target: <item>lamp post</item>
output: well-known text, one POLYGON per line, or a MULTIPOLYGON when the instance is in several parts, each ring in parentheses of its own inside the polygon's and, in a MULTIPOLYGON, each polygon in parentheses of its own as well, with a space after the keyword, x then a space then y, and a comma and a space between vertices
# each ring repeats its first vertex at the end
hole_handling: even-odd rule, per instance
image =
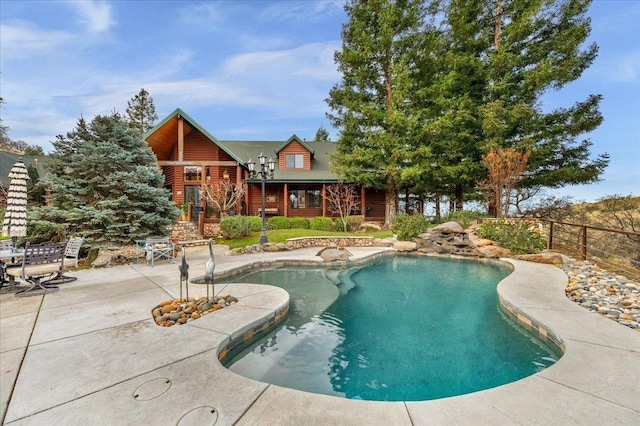
POLYGON ((270 158, 268 162, 266 162, 266 158, 262 152, 259 154, 259 170, 255 170, 255 162, 250 159, 247 163, 250 174, 250 178, 253 178, 259 175, 261 179, 261 206, 262 228, 259 242, 261 246, 267 243, 265 210, 266 208, 265 187, 267 178, 273 178, 275 167, 275 161, 270 158))

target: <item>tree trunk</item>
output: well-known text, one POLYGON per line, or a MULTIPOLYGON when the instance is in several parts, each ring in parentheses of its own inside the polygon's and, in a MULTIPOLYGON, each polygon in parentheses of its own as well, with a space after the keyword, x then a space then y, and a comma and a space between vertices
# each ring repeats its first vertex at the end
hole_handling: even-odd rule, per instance
POLYGON ((441 195, 439 194, 435 194, 435 218, 437 222, 439 222, 441 218, 441 204, 440 206, 441 199, 441 195))
POLYGON ((462 211, 463 209, 463 188, 461 184, 457 184, 455 187, 455 211, 462 211))
POLYGON ((385 194, 385 226, 391 226, 396 215, 396 197, 395 184, 392 182, 388 182, 385 194))

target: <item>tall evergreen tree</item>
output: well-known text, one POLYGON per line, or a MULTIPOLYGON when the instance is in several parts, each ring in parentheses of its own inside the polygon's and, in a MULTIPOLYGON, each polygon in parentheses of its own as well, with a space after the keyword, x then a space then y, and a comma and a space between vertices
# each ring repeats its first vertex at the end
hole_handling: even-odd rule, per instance
POLYGON ((60 134, 54 144, 54 150, 46 167, 50 176, 44 184, 52 190, 48 201, 53 205, 34 212, 34 219, 42 221, 61 222, 68 224, 70 228, 97 242, 122 243, 151 235, 166 235, 166 227, 176 220, 180 213, 169 199, 169 192, 163 188, 164 178, 158 168, 155 157, 138 132, 131 130, 126 120, 116 112, 106 116, 97 116, 89 123, 80 118, 75 129, 64 136, 60 134))
POLYGON ((410 129, 415 116, 408 101, 411 85, 412 58, 409 54, 420 33, 423 23, 423 2, 419 0, 378 0, 364 1, 350 0, 344 6, 350 20, 342 28, 342 49, 334 56, 342 75, 342 81, 331 89, 327 101, 332 111, 328 116, 334 126, 340 130, 337 152, 332 161, 334 171, 350 182, 385 190, 385 223, 390 224, 396 214, 397 188, 404 184, 400 169, 410 159, 413 149, 410 137, 410 129))
POLYGON ((316 141, 330 141, 329 133, 322 125, 316 132, 314 139, 316 141))
POLYGON ((153 99, 143 87, 137 95, 136 95, 128 102, 128 106, 126 110, 129 120, 129 124, 131 128, 139 131, 143 135, 153 127, 154 123, 158 118, 155 109, 153 99))
MULTIPOLYGON (((529 171, 519 185, 523 187, 552 187, 597 181, 609 161, 605 153, 591 160, 589 140, 579 140, 580 136, 595 129, 602 121, 598 108, 601 97, 594 94, 568 108, 545 111, 540 102, 542 97, 551 90, 558 90, 580 77, 595 59, 597 48, 595 44, 582 48, 590 30, 590 21, 585 15, 591 0, 494 0, 483 2, 469 2, 462 0, 433 0, 441 17, 441 30, 445 48, 435 52, 442 67, 433 81, 427 82, 424 93, 433 96, 435 110, 430 112, 435 118, 425 121, 425 131, 430 134, 435 178, 435 190, 447 192, 446 188, 455 185, 457 205, 462 205, 462 193, 472 194, 476 183, 487 175, 481 164, 482 155, 499 148, 514 148, 521 152, 531 151, 529 171)), ((495 213, 495 205, 490 205, 490 212, 495 213)))
POLYGON ((553 187, 597 181, 608 163, 608 154, 602 154, 594 159, 590 158, 591 142, 587 139, 579 140, 580 136, 597 128, 603 120, 599 110, 600 95, 590 95, 568 107, 545 111, 540 104, 541 96, 553 90, 559 90, 567 84, 578 79, 593 62, 597 54, 596 43, 582 47, 591 30, 590 19, 585 15, 592 0, 494 0, 493 7, 485 12, 493 22, 493 42, 488 50, 487 61, 487 78, 488 96, 481 110, 481 121, 484 137, 483 151, 487 152, 498 147, 513 147, 521 151, 530 150, 529 173, 522 182, 523 187, 542 186, 553 187))

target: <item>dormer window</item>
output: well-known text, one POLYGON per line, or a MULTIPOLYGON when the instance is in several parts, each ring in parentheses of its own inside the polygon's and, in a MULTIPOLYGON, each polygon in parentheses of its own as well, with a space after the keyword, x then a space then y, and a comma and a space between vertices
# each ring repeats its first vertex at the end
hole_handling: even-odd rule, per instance
POLYGON ((286 154, 286 169, 300 168, 304 168, 304 155, 302 154, 286 154))

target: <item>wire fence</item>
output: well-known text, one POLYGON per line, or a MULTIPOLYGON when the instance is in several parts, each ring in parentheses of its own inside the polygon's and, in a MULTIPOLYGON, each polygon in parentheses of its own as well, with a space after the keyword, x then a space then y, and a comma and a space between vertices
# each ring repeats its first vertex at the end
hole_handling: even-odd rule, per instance
POLYGON ((549 250, 555 250, 579 259, 591 261, 603 267, 609 271, 633 277, 640 278, 640 233, 624 231, 615 229, 569 223, 565 222, 549 220, 541 220, 548 225, 546 230, 548 235, 547 246, 549 250))

